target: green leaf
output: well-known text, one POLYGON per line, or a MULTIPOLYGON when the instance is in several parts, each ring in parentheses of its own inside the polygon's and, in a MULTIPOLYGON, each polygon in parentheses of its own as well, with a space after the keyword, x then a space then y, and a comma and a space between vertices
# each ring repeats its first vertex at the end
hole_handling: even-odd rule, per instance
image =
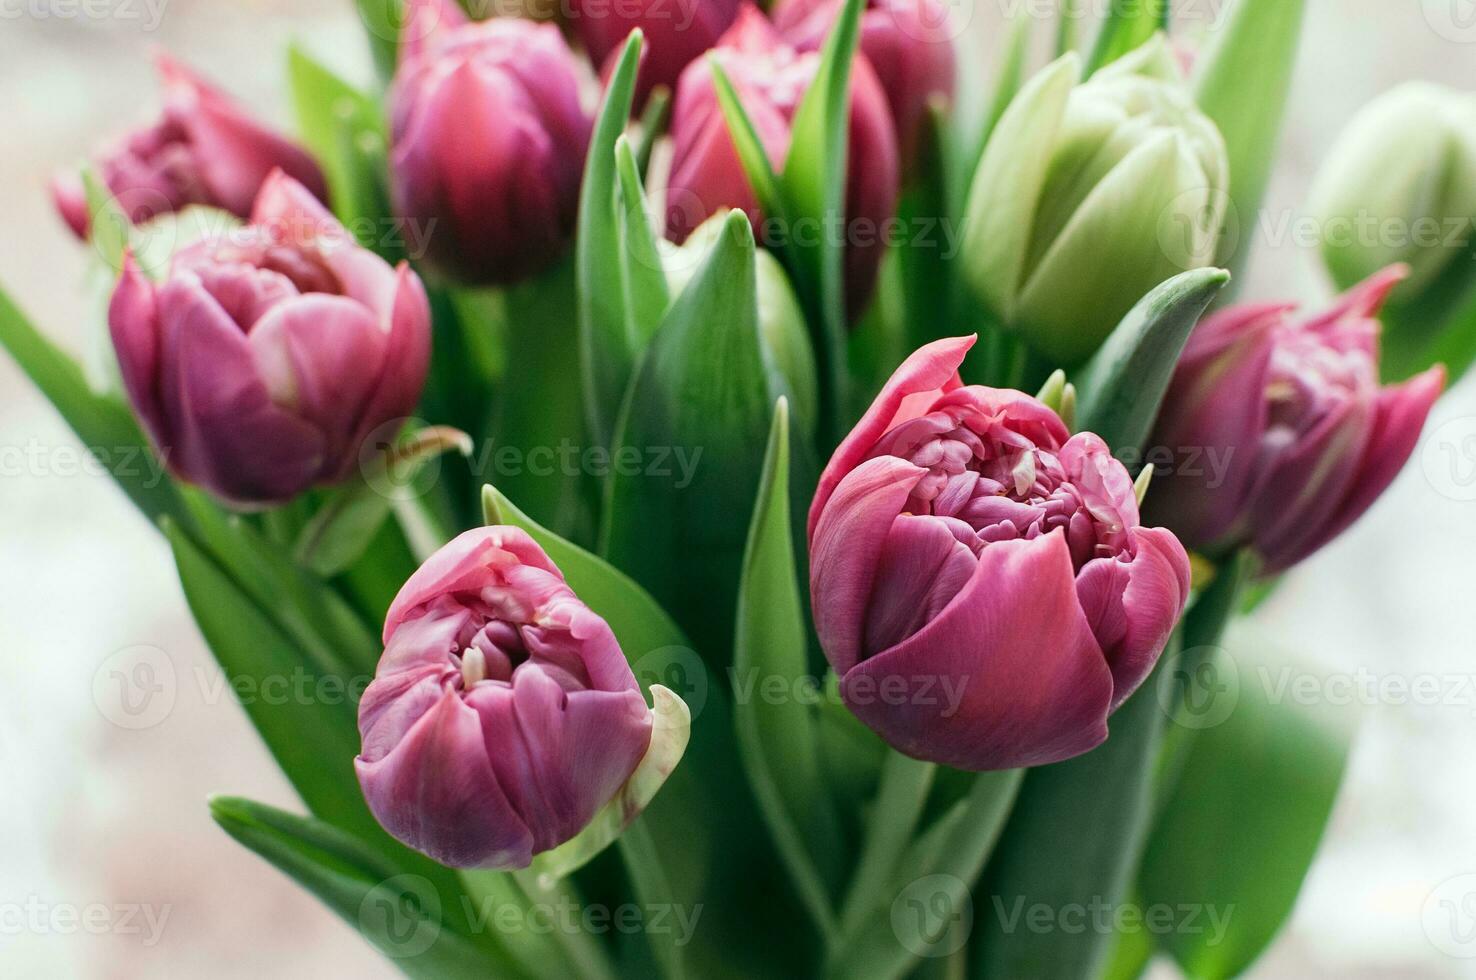
POLYGON ((1270 176, 1299 43, 1305 0, 1236 0, 1228 13, 1222 15, 1210 46, 1198 62, 1194 82, 1195 98, 1202 110, 1216 123, 1226 143, 1231 181, 1226 226, 1231 232, 1223 236, 1216 262, 1235 272, 1241 268, 1254 238, 1261 202, 1270 176))
MULTIPOLYGON (((821 228, 830 228, 829 219, 844 214, 847 165, 851 68, 858 45, 864 0, 846 0, 823 46, 816 75, 794 115, 789 152, 782 171, 783 196, 788 221, 812 223, 821 228)), ((791 271, 812 325, 820 326, 819 335, 813 337, 821 384, 821 419, 838 429, 846 395, 846 310, 843 276, 844 238, 821 233, 811 245, 793 244, 791 271)))
POLYGON ((616 142, 616 166, 619 182, 620 221, 623 233, 620 255, 623 276, 622 285, 627 304, 627 320, 633 330, 636 350, 643 350, 653 336, 670 304, 671 298, 665 266, 659 243, 659 235, 653 227, 647 199, 645 195, 635 154, 627 137, 623 135, 616 142))
MULTIPOLYGON (((1058 910, 1070 905, 1099 900, 1115 907, 1125 896, 1151 823, 1151 775, 1164 724, 1151 679, 1112 716, 1110 738, 1096 750, 1071 760, 1029 770, 993 862, 979 891, 991 901, 991 913, 975 931, 979 954, 974 963, 973 977, 1092 977, 1098 975, 1112 951, 1112 935, 1097 929, 1053 933, 1046 942, 1010 917, 1038 905, 1058 910)), ((1170 663, 1175 655, 1172 648, 1163 657, 1170 663)))
POLYGON ((289 638, 213 558, 175 522, 166 520, 163 529, 173 551, 185 596, 195 620, 230 684, 270 751, 312 813, 360 837, 378 842, 389 840, 367 809, 352 764, 359 750, 355 700, 340 676, 323 669, 289 638))
POLYGON ((377 73, 382 81, 387 82, 393 77, 397 64, 400 33, 406 18, 405 0, 354 0, 359 16, 366 31, 366 37, 377 73))
MULTIPOLYGON (((943 956, 962 945, 965 938, 950 928, 973 895, 993 895, 974 886, 991 855, 1006 842, 1000 838, 1022 783, 1023 770, 971 774, 968 793, 940 822, 915 841, 900 864, 895 882, 875 901, 877 912, 857 937, 836 947, 826 975, 837 980, 901 980, 924 958, 943 956)), ((976 908, 974 930, 976 936, 986 910, 976 908)), ((1009 973, 998 976, 1067 976, 1063 974, 1009 973)))
POLYGON ((775 701, 754 695, 776 679, 790 692, 814 681, 808 669, 808 636, 803 603, 797 582, 789 497, 789 420, 786 400, 778 400, 748 538, 738 592, 734 663, 735 685, 751 692, 737 703, 735 714, 739 753, 769 830, 821 934, 832 931, 831 886, 841 873, 839 824, 827 794, 819 758, 818 719, 809 704, 794 696, 775 701))
POLYGON ((1089 75, 1139 47, 1150 39, 1156 31, 1167 29, 1169 18, 1169 0, 1112 0, 1109 11, 1098 35, 1088 67, 1089 75))
POLYGON ((1204 310, 1231 277, 1224 270, 1208 268, 1189 271, 1168 280, 1144 297, 1112 332, 1094 356, 1072 380, 1077 388, 1077 430, 1099 434, 1114 450, 1142 449, 1148 438, 1180 353, 1204 310))
POLYGON ((719 105, 745 175, 761 210, 770 217, 781 222, 787 220, 787 203, 784 198, 784 190, 756 130, 719 58, 710 52, 707 58, 719 105))
POLYGON ((1159 946, 1172 954, 1189 976, 1214 980, 1241 975, 1266 948, 1287 919, 1324 832, 1346 763, 1352 732, 1333 714, 1278 695, 1277 672, 1290 669, 1284 660, 1259 659, 1249 654, 1264 644, 1235 644, 1219 666, 1239 676, 1233 708, 1221 723, 1197 731, 1180 780, 1151 837, 1138 878, 1144 904, 1204 908, 1202 931, 1179 929, 1158 936, 1159 946))
POLYGON ((381 108, 373 98, 354 87, 294 43, 288 48, 288 78, 301 137, 324 170, 335 214, 352 230, 360 233, 360 243, 369 247, 377 243, 362 239, 384 229, 378 219, 388 213, 384 208, 383 148, 386 136, 381 108))
POLYGON ((731 517, 749 510, 757 486, 774 397, 760 347, 757 300, 755 244, 746 216, 734 210, 700 271, 673 304, 632 381, 613 449, 615 460, 634 459, 637 465, 616 465, 607 486, 604 554, 652 593, 665 608, 676 611, 682 626, 715 671, 728 665, 733 632, 734 605, 744 542, 744 528, 731 517))
POLYGON ((90 168, 83 171, 82 178, 90 221, 88 231, 90 241, 114 276, 120 274, 123 268, 124 256, 129 246, 133 226, 130 217, 122 211, 106 186, 90 168))
POLYGON ((316 819, 296 816, 243 798, 216 796, 210 800, 211 816, 222 829, 317 897, 410 977, 432 980, 479 980, 493 974, 503 978, 528 976, 489 942, 478 942, 463 933, 456 920, 462 895, 454 875, 429 862, 408 868, 391 864, 354 836, 316 819))
POLYGON ((116 398, 94 394, 77 363, 35 328, 4 291, 0 289, 0 342, 41 392, 49 400, 87 448, 151 522, 164 515, 184 519, 185 509, 161 462, 154 455, 127 406, 116 398))
POLYGON ((613 259, 620 254, 622 237, 617 208, 616 142, 623 133, 632 108, 634 88, 642 45, 640 30, 632 32, 608 84, 589 145, 582 185, 575 245, 576 282, 579 305, 579 351, 585 398, 585 410, 592 436, 598 445, 609 445, 637 353, 619 263, 613 259))

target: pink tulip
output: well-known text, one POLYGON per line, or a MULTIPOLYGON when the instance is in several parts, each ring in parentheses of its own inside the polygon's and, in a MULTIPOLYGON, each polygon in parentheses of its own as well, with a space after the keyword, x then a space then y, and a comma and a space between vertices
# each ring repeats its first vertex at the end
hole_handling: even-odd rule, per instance
MULTIPOLYGON (((861 20, 860 50, 877 75, 888 99, 905 162, 910 164, 915 158, 920 131, 929 102, 935 98, 951 101, 954 94, 956 67, 947 7, 941 0, 869 0, 861 20)), ((784 0, 775 7, 774 21, 787 40, 801 50, 818 50, 824 44, 845 0, 784 0)))
POLYGON ((538 274, 558 259, 567 248, 576 220, 580 180, 592 121, 581 102, 577 63, 555 25, 509 17, 471 24, 452 2, 412 7, 399 67, 391 91, 392 184, 396 213, 427 226, 428 261, 448 277, 469 284, 510 284, 538 274), (415 15, 423 12, 436 23, 425 28, 415 15))
MULTIPOLYGON (((164 89, 164 107, 160 120, 132 134, 96 162, 98 177, 130 219, 137 224, 193 204, 218 207, 242 218, 248 217, 261 185, 278 168, 305 186, 317 199, 327 201, 326 185, 319 167, 303 149, 250 118, 238 104, 167 56, 159 55, 156 62, 164 89)), ((91 221, 82 182, 75 174, 58 177, 52 184, 54 203, 77 237, 86 238, 91 221)))
POLYGON ((657 84, 673 89, 686 66, 716 44, 719 38, 736 17, 741 0, 572 0, 567 17, 582 39, 592 61, 597 65, 608 66, 618 56, 632 30, 640 28, 645 38, 638 77, 635 104, 639 108, 657 84))
POLYGON ((413 411, 426 375, 430 341, 430 311, 421 283, 405 264, 396 269, 360 247, 303 186, 278 171, 264 183, 247 226, 184 248, 175 256, 165 282, 154 284, 129 256, 110 305, 109 323, 126 391, 155 448, 174 474, 243 506, 284 502, 313 485, 340 482, 358 466, 360 448, 372 431, 413 411))
POLYGON ((432 556, 405 584, 391 606, 384 628, 385 653, 358 709, 363 751, 354 764, 370 810, 393 837, 445 864, 462 868, 523 868, 536 855, 571 839, 617 793, 639 764, 652 738, 651 715, 610 627, 575 595, 546 554, 525 532, 510 526, 468 530, 432 556))
POLYGON ((1157 452, 1173 452, 1175 462, 1155 478, 1151 513, 1179 534, 1190 547, 1215 554, 1248 544, 1262 557, 1266 573, 1284 570, 1316 551, 1356 521, 1392 481, 1414 449, 1426 417, 1444 387, 1445 369, 1439 365, 1402 384, 1379 388, 1377 313, 1389 292, 1407 275, 1407 267, 1392 266, 1350 290, 1330 309, 1314 316, 1297 316, 1295 304, 1250 305, 1224 310, 1197 327, 1180 359, 1151 442, 1157 452))
MULTIPOLYGON (((728 208, 743 209, 761 235, 802 237, 836 233, 829 229, 766 229, 721 111, 709 66, 704 58, 687 67, 679 84, 673 110, 673 164, 667 192, 668 234, 679 243, 708 216, 728 208)), ((883 91, 864 57, 853 64, 847 184, 844 203, 846 214, 845 276, 848 309, 853 319, 863 311, 885 251, 883 224, 894 216, 899 182, 896 138, 883 91)), ((800 53, 784 42, 762 13, 747 3, 713 53, 733 83, 774 167, 781 170, 789 150, 790 128, 802 98, 813 83, 821 59, 817 52, 800 53)))
POLYGON ((851 711, 895 748, 908 755, 974 771, 1053 763, 1088 751, 1107 737, 1107 719, 1151 672, 1187 601, 1191 572, 1184 549, 1168 530, 1140 526, 1133 481, 1100 438, 1086 432, 1072 436, 1053 410, 1021 392, 961 385, 957 371, 975 338, 944 339, 919 349, 899 368, 824 470, 809 516, 812 603, 817 633, 851 711))

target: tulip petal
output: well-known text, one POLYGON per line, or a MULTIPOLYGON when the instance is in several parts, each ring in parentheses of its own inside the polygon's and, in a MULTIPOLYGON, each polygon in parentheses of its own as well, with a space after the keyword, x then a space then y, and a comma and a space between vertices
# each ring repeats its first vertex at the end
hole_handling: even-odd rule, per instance
POLYGON ((452 690, 446 690, 434 708, 424 714, 390 753, 377 760, 358 757, 354 765, 370 809, 387 831, 444 864, 461 868, 524 868, 532 861, 534 837, 507 799, 489 762, 481 716, 452 690))
MULTIPOLYGON (((874 445, 896 422, 910 396, 939 396, 960 386, 958 368, 977 339, 976 335, 937 340, 918 349, 895 371, 866 413, 836 450, 821 476, 808 516, 807 535, 813 546, 823 510, 843 479, 854 470, 869 453, 874 445)), ((925 399, 915 399, 909 404, 915 409, 925 399)))
POLYGON ((968 770, 983 771, 1051 763, 1086 752, 1107 738, 1106 720, 1113 695, 1113 679, 1079 604, 1071 561, 1063 535, 1054 533, 1035 539, 992 543, 982 550, 974 577, 942 614, 902 644, 854 666, 842 677, 842 694, 853 713, 904 754, 968 770))
POLYGON ((168 445, 172 440, 167 428, 158 393, 160 359, 158 314, 154 286, 141 272, 131 253, 126 253, 122 273, 109 304, 109 329, 124 385, 136 413, 156 445, 168 445))
POLYGON ((972 578, 976 563, 973 549, 960 537, 975 538, 971 529, 961 522, 905 514, 893 520, 876 566, 870 605, 866 612, 863 653, 887 650, 921 629, 944 609, 972 578))
POLYGON ((811 540, 811 591, 816 629, 823 649, 837 673, 842 675, 862 658, 863 635, 881 554, 891 528, 925 470, 897 457, 884 456, 863 462, 841 480, 827 506, 821 512, 811 540))

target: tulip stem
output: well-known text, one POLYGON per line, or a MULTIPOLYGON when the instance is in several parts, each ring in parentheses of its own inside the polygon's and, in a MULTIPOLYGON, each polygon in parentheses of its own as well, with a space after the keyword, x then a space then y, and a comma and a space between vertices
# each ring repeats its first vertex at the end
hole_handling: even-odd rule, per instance
MULTIPOLYGON (((563 954, 572 975, 588 980, 617 980, 608 952, 592 936, 576 925, 572 930, 561 925, 548 932, 563 954)), ((526 870, 511 872, 517 887, 525 894, 532 909, 582 907, 582 899, 567 879, 546 887, 538 881, 536 874, 526 870)))
POLYGON ((921 818, 937 768, 935 764, 916 760, 894 751, 888 753, 882 769, 877 796, 870 817, 855 873, 842 906, 839 936, 853 935, 865 922, 878 896, 886 893, 886 887, 921 818))
MULTIPOLYGON (((637 900, 645 907, 674 907, 674 897, 661 860, 661 856, 647 827, 641 818, 637 817, 625 830, 619 840, 623 861, 637 900)), ((670 930, 659 931, 647 929, 647 937, 661 974, 667 980, 683 980, 686 975, 681 948, 676 942, 675 933, 670 930)))

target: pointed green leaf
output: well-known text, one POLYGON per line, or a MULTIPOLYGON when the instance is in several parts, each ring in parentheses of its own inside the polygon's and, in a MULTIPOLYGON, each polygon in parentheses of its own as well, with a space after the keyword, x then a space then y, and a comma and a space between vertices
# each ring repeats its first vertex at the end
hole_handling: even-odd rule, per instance
POLYGON ((767 825, 817 927, 826 934, 833 928, 830 892, 841 871, 839 824, 827 794, 819 758, 818 719, 809 702, 794 696, 776 703, 754 693, 779 680, 790 692, 815 683, 808 666, 808 633, 797 579, 790 511, 789 472, 789 420, 786 400, 778 400, 739 582, 734 661, 735 686, 751 695, 740 699, 735 709, 739 754, 767 825))
POLYGON ((1109 11, 1098 35, 1088 67, 1089 75, 1141 46, 1158 31, 1167 29, 1169 18, 1169 0, 1112 0, 1109 11))
POLYGON ((620 219, 623 232, 620 258, 623 276, 622 287, 627 303, 627 319, 633 330, 636 351, 643 350, 654 334, 670 303, 670 292, 658 234, 654 228, 635 156, 628 139, 623 134, 616 142, 616 166, 619 182, 620 219))
POLYGON ((151 522, 166 514, 182 520, 186 512, 163 466, 154 455, 127 406, 115 398, 94 394, 76 362, 37 330, 4 291, 0 289, 0 341, 21 368, 57 410, 87 448, 151 522))
POLYGON ((1077 430, 1099 434, 1114 450, 1144 449, 1179 356, 1202 312, 1229 280, 1229 273, 1219 269, 1200 269, 1180 274, 1159 286, 1134 307, 1072 381, 1077 389, 1077 430))
POLYGON ((354 0, 359 16, 364 26, 369 47, 378 76, 382 81, 387 82, 393 77, 397 65, 400 34, 405 22, 407 11, 404 0, 354 0))
POLYGON ((750 186, 761 210, 773 219, 784 221, 787 209, 779 179, 753 124, 719 58, 709 52, 707 59, 718 101, 728 130, 750 186))
POLYGON ((1256 222, 1277 149, 1286 100, 1295 65, 1305 0, 1236 0, 1227 14, 1222 14, 1210 46, 1198 62, 1194 80, 1195 98, 1202 110, 1215 122, 1224 138, 1228 152, 1230 181, 1229 228, 1240 228, 1240 234, 1224 236, 1216 262, 1235 272, 1242 266, 1254 236, 1250 233, 1256 222))
POLYGON ((755 243, 746 216, 733 211, 702 267, 673 305, 639 367, 625 405, 613 450, 616 459, 636 460, 637 465, 616 465, 608 486, 603 549, 608 559, 649 590, 663 606, 676 612, 683 627, 715 670, 726 666, 732 639, 733 605, 744 543, 744 528, 731 517, 749 509, 758 481, 774 397, 759 343, 755 243))
POLYGON ((1223 722, 1196 731, 1179 781, 1150 838, 1138 880, 1144 903, 1204 909, 1205 930, 1174 930, 1157 937, 1160 947, 1172 954, 1188 976, 1217 980, 1242 975, 1266 948, 1286 921, 1322 838, 1346 764, 1351 737, 1348 724, 1335 713, 1276 696, 1278 673, 1292 670, 1285 659, 1260 659, 1251 652, 1265 649, 1263 643, 1231 643, 1214 667, 1237 674, 1239 683, 1221 681, 1239 692, 1223 722))
POLYGON ((296 816, 243 798, 216 796, 210 800, 211 816, 223 830, 316 896, 410 977, 428 980, 480 980, 490 975, 512 978, 526 976, 490 942, 473 940, 456 927, 462 893, 453 874, 427 861, 408 867, 393 865, 350 834, 316 819, 296 816))
POLYGON ((621 235, 616 198, 618 185, 615 147, 629 120, 642 43, 639 29, 631 35, 612 74, 590 140, 581 189, 575 245, 576 282, 579 307, 579 349, 587 421, 596 444, 609 445, 623 398, 638 353, 627 317, 627 305, 619 262, 611 261, 620 253, 621 235))

